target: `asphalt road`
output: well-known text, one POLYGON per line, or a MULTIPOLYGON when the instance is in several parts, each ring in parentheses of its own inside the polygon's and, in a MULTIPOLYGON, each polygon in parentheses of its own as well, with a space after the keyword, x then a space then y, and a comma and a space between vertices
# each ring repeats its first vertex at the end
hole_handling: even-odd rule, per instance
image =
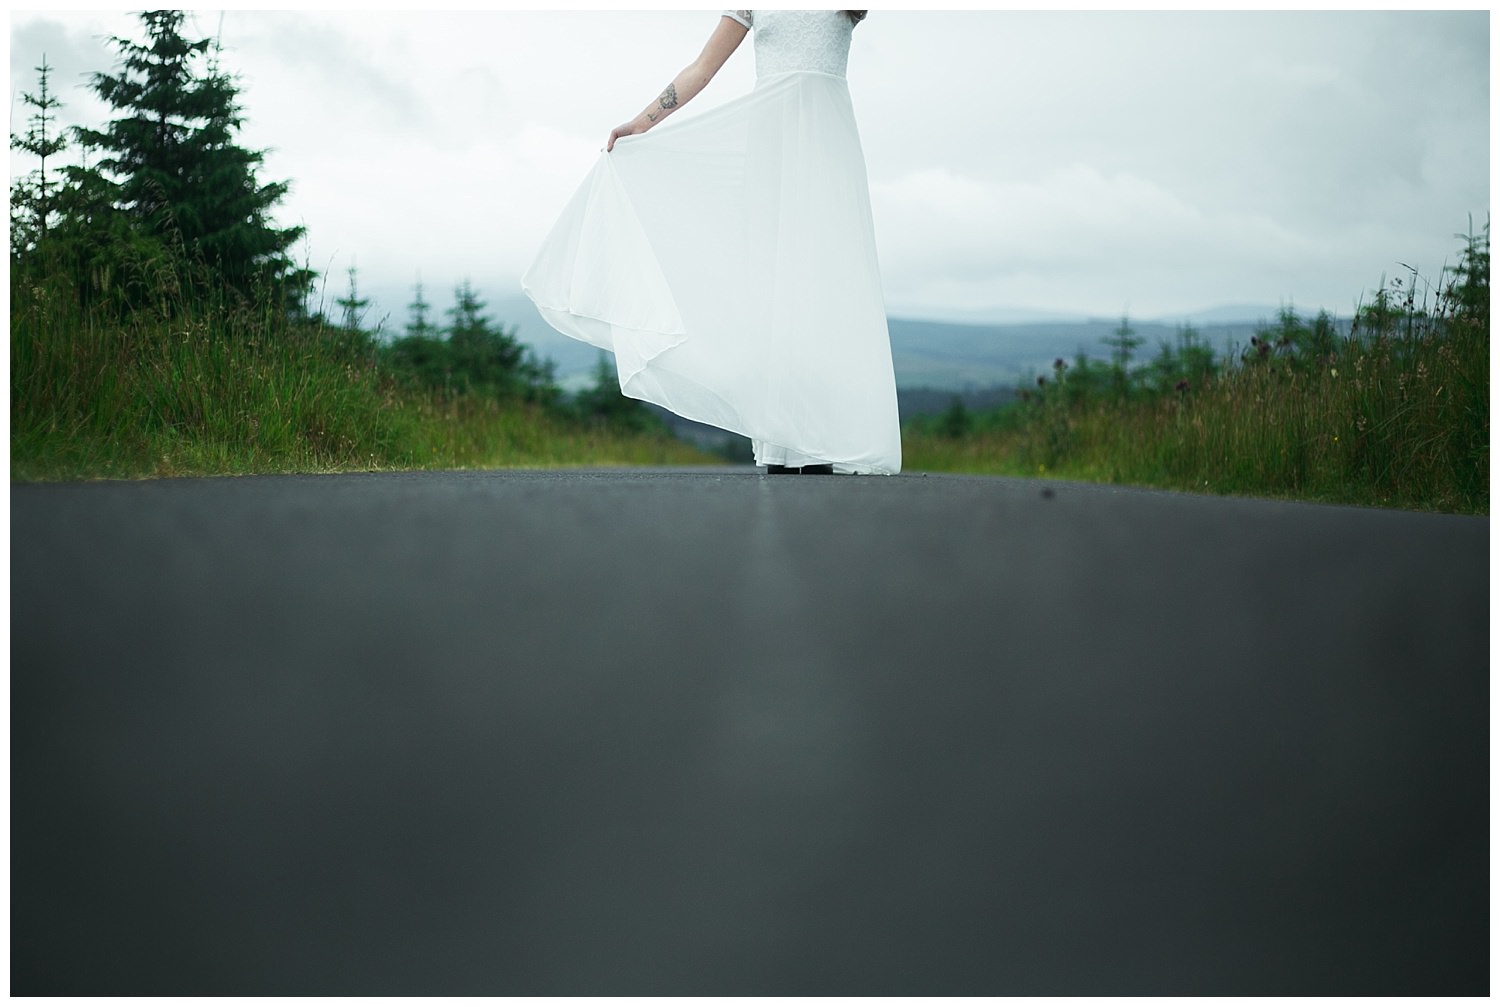
POLYGON ((11 487, 11 970, 13 994, 1484 993, 1488 991, 1488 520, 985 478, 764 477, 751 470, 341 475, 11 487))

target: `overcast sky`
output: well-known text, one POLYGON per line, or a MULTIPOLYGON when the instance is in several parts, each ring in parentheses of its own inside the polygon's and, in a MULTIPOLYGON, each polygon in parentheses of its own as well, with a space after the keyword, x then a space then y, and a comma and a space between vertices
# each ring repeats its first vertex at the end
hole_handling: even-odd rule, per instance
MULTIPOLYGON (((1346 314, 1402 262, 1433 276, 1454 259, 1470 214, 1482 226, 1489 208, 1489 17, 1487 13, 1073 13, 876 11, 855 32, 848 73, 869 169, 887 301, 892 314, 939 318, 1045 312, 1104 317, 1191 318, 1219 305, 1291 305, 1346 314)), ((701 49, 718 13, 322 12, 195 11, 188 31, 222 39, 224 65, 241 77, 245 147, 269 149, 262 178, 294 183, 281 217, 309 228, 304 256, 328 277, 329 300, 343 293, 351 262, 391 327, 400 329, 418 275, 440 309, 465 276, 492 302, 518 295, 517 281, 552 221, 590 168, 612 126, 633 116, 701 49)), ((108 35, 141 38, 135 17, 123 12, 11 14, 11 131, 25 129, 19 90, 35 90, 34 67, 45 52, 66 121, 102 124, 106 112, 85 85, 88 73, 115 67, 108 35)), ((681 118, 732 99, 754 85, 749 41, 681 118)), ((12 175, 35 166, 13 158, 12 175)))

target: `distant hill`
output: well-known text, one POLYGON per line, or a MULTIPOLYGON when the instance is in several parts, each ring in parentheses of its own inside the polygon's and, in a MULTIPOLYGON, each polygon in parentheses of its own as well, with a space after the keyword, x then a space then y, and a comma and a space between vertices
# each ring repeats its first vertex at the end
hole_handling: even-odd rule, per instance
POLYGON ((1019 387, 1014 384, 1001 384, 965 390, 939 389, 911 386, 898 387, 897 392, 899 417, 902 423, 915 416, 940 414, 950 409, 955 400, 961 401, 964 407, 973 412, 986 412, 1011 403, 1019 398, 1019 387))
MULTIPOLYGON (((1035 376, 1051 372, 1053 361, 1060 357, 1071 362, 1080 351, 1097 360, 1107 357, 1110 349, 1102 340, 1114 332, 1120 320, 1041 321, 997 324, 958 323, 894 317, 888 320, 897 385, 903 390, 962 391, 1016 385, 1035 376)), ((492 300, 488 313, 508 327, 515 326, 519 338, 540 356, 555 360, 560 384, 570 390, 589 385, 600 351, 559 334, 544 322, 528 298, 520 297, 492 300)), ((1268 324, 1276 318, 1277 308, 1240 307, 1197 312, 1190 319, 1201 338, 1223 356, 1234 346, 1245 346, 1260 324, 1268 324), (1239 320, 1225 320, 1232 314, 1242 314, 1239 320)), ((1143 361, 1156 356, 1162 343, 1175 342, 1181 323, 1173 321, 1132 321, 1130 325, 1144 342, 1138 352, 1143 361)))
MULTIPOLYGON (((1050 373, 1056 358, 1072 361, 1080 352, 1098 360, 1107 357, 1111 351, 1104 341, 1119 327, 1119 320, 1100 320, 987 325, 946 323, 894 318, 888 320, 898 386, 949 389, 977 388, 1000 384, 1015 384, 1036 375, 1050 373)), ((1259 323, 1247 322, 1194 325, 1200 337, 1218 353, 1227 354, 1232 345, 1246 345, 1259 323)), ((1162 343, 1175 343, 1180 326, 1168 323, 1130 320, 1135 335, 1144 341, 1137 352, 1142 360, 1156 356, 1162 343)))

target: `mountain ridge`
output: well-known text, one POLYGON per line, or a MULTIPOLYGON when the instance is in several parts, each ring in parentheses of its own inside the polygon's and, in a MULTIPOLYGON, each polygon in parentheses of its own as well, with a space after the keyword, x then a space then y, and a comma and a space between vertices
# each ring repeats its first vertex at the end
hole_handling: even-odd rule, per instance
MULTIPOLYGON (((1108 357, 1110 350, 1103 340, 1118 328, 1122 319, 1032 311, 1030 321, 957 321, 922 318, 893 311, 888 319, 897 388, 959 391, 1019 383, 1051 371, 1054 359, 1072 361, 1081 352, 1096 360, 1108 357)), ((1162 343, 1174 343, 1181 328, 1189 324, 1216 353, 1226 356, 1247 343, 1260 327, 1275 324, 1281 306, 1228 305, 1150 319, 1129 318, 1129 325, 1142 340, 1138 359, 1155 357, 1162 343)), ((490 299, 485 313, 510 330, 539 357, 554 361, 559 385, 570 391, 591 385, 601 350, 557 333, 543 320, 530 300, 522 295, 490 299)), ((401 332, 387 314, 383 329, 392 336, 401 332)), ((1018 310, 1015 318, 1029 313, 1018 310)))

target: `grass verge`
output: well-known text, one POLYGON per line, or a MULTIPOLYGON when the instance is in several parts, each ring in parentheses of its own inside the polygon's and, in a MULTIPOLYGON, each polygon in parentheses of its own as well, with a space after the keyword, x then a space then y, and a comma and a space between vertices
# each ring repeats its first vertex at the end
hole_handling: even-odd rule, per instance
POLYGON ((16 481, 395 469, 710 464, 719 460, 664 434, 630 432, 567 415, 537 402, 470 395, 445 395, 403 388, 380 370, 369 337, 321 325, 289 325, 247 308, 194 308, 159 317, 142 312, 120 319, 80 309, 72 297, 35 287, 13 291, 11 321, 11 476, 16 481))
POLYGON ((1489 273, 1487 228, 1482 236, 1468 235, 1460 262, 1429 307, 1430 288, 1417 275, 1382 290, 1357 315, 1349 337, 1311 350, 1292 339, 1258 339, 1242 358, 1195 382, 1182 381, 1156 394, 1140 387, 1126 394, 1076 394, 1063 364, 1024 401, 978 417, 953 416, 946 422, 909 424, 903 435, 904 460, 908 469, 1052 477, 1213 493, 1485 515, 1489 504, 1489 273))

